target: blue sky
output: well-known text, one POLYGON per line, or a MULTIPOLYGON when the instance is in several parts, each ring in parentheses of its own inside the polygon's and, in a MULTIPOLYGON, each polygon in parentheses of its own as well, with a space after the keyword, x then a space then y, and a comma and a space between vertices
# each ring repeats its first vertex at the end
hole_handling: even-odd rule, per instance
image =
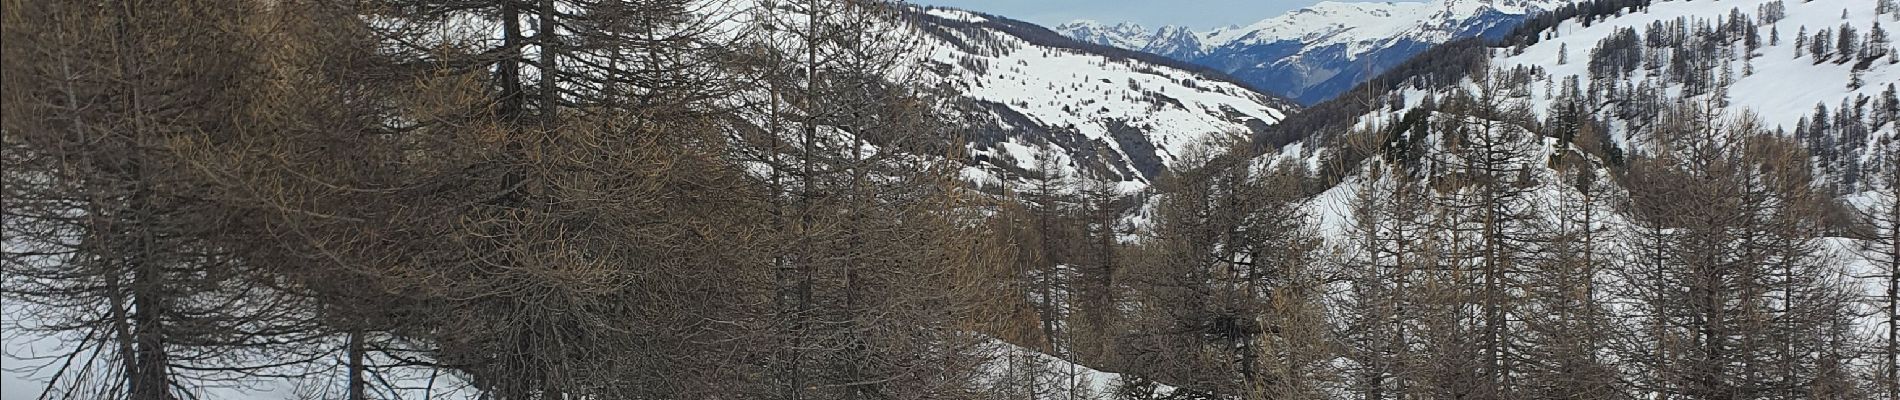
POLYGON ((1131 21, 1153 28, 1165 25, 1184 25, 1199 30, 1230 25, 1245 25, 1315 3, 1320 0, 910 0, 915 3, 963 8, 1032 22, 1050 27, 1077 19, 1091 19, 1108 23, 1131 21))

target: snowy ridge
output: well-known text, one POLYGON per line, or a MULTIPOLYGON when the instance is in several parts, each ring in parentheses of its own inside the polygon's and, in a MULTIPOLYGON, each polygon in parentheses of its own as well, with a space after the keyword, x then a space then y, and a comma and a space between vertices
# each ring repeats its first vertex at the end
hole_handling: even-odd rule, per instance
POLYGON ((1546 10, 1568 3, 1564 0, 1436 0, 1424 2, 1355 3, 1328 1, 1242 27, 1230 27, 1202 33, 1209 51, 1222 47, 1260 45, 1295 40, 1311 48, 1345 44, 1351 53, 1365 53, 1380 43, 1402 38, 1425 42, 1440 43, 1457 38, 1457 22, 1489 13, 1524 15, 1546 10))
POLYGON ((1432 46, 1468 37, 1495 37, 1507 32, 1530 15, 1569 3, 1565 0, 1437 0, 1414 3, 1355 3, 1325 2, 1244 27, 1220 29, 1202 34, 1206 54, 1196 61, 1259 83, 1265 88, 1310 104, 1330 98, 1432 46))
POLYGON ((1130 49, 1143 49, 1153 40, 1153 33, 1142 25, 1133 23, 1121 23, 1113 25, 1107 25, 1091 20, 1079 20, 1057 26, 1054 29, 1074 39, 1085 42, 1130 49))
POLYGON ((1113 54, 1114 49, 1074 41, 1039 27, 995 16, 938 8, 923 8, 918 23, 928 34, 922 47, 929 81, 921 84, 944 89, 963 100, 949 111, 952 120, 966 123, 972 137, 971 153, 997 169, 988 174, 995 179, 1035 168, 1038 158, 1051 157, 1071 173, 1114 180, 1145 182, 1157 176, 1191 145, 1215 138, 1241 138, 1282 120, 1295 105, 1256 91, 1225 76, 1190 70, 1133 54, 1113 54))
POLYGON ((1259 87, 1310 104, 1326 100, 1434 45, 1471 37, 1495 37, 1505 33, 1529 16, 1568 4, 1572 0, 1433 0, 1422 2, 1361 3, 1328 1, 1244 26, 1231 26, 1192 34, 1190 40, 1164 30, 1150 33, 1131 23, 1109 27, 1087 21, 1064 25, 1057 30, 1082 40, 1174 57, 1225 71, 1259 87), (1190 51, 1182 46, 1199 46, 1190 51))
POLYGON ((1181 60, 1192 60, 1200 56, 1205 49, 1201 39, 1202 35, 1185 27, 1171 25, 1152 30, 1135 23, 1121 23, 1110 26, 1093 20, 1078 20, 1053 28, 1058 32, 1082 42, 1133 50, 1159 55, 1181 60))
MULTIPOLYGON (((1161 174, 1190 145, 1214 139, 1247 138, 1282 120, 1299 106, 1253 88, 1217 71, 1162 57, 1073 40, 1034 24, 966 10, 895 3, 900 12, 894 20, 873 23, 894 30, 907 47, 890 74, 891 83, 923 94, 936 104, 935 119, 949 125, 972 162, 963 172, 964 179, 984 185, 1008 184, 1034 174, 1045 161, 1065 176, 1121 182, 1139 188, 1161 174)), ((707 0, 710 12, 732 14, 723 20, 730 41, 745 42, 752 26, 761 22, 795 27, 804 22, 757 13, 762 3, 755 0, 707 0)), ((767 93, 741 93, 742 104, 769 101, 767 93)))

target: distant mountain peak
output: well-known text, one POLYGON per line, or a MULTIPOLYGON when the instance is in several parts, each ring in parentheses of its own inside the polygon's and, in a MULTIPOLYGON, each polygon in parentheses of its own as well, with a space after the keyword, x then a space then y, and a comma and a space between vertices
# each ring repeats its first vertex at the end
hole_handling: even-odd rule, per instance
POLYGON ((1157 54, 1214 68, 1234 75, 1255 86, 1309 104, 1328 99, 1434 45, 1475 36, 1490 37, 1503 34, 1530 15, 1566 5, 1575 0, 1432 0, 1421 2, 1350 2, 1326 1, 1246 25, 1236 25, 1199 32, 1172 26, 1151 31, 1126 23, 1109 26, 1093 21, 1060 25, 1056 31, 1082 41, 1157 54))
POLYGON ((1123 22, 1110 25, 1095 20, 1077 20, 1054 27, 1055 31, 1071 38, 1084 42, 1145 52, 1185 61, 1189 61, 1198 56, 1203 48, 1200 38, 1200 34, 1185 26, 1167 25, 1151 30, 1140 24, 1129 22, 1123 22))

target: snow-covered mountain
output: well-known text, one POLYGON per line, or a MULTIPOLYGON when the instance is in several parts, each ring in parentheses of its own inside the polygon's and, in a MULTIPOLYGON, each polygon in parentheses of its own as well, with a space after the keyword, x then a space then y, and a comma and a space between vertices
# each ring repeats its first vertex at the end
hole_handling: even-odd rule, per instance
POLYGON ((1104 29, 1103 24, 1082 21, 1061 26, 1058 30, 1081 40, 1159 54, 1208 66, 1231 74, 1262 89, 1308 104, 1327 100, 1433 46, 1455 40, 1474 37, 1495 38, 1505 34, 1529 16, 1568 4, 1572 0, 1433 0, 1422 2, 1373 3, 1323 2, 1245 26, 1231 26, 1193 34, 1191 40, 1166 29, 1152 32, 1142 30, 1138 25, 1122 24, 1104 29), (1183 47, 1198 46, 1198 50, 1186 51, 1183 47))
MULTIPOLYGON (((1190 146, 1212 140, 1242 140, 1260 133, 1298 108, 1297 104, 1256 89, 1221 72, 1174 59, 1074 40, 1035 24, 971 11, 890 2, 893 13, 867 14, 869 24, 851 28, 880 30, 878 43, 902 54, 883 61, 897 71, 885 77, 892 86, 920 94, 933 104, 933 118, 950 126, 950 137, 905 138, 914 144, 928 141, 930 149, 961 145, 971 162, 964 176, 989 185, 1022 179, 1045 167, 1058 167, 1065 175, 1131 183, 1140 187, 1158 176, 1190 146)), ((731 9, 727 30, 736 33, 729 41, 767 46, 795 46, 799 39, 773 26, 799 26, 800 18, 781 18, 799 12, 795 3, 722 1, 709 8, 731 9)), ((759 102, 774 96, 761 92, 746 94, 747 102, 759 102)), ((1116 30, 1139 30, 1133 26, 1102 28, 1104 35, 1116 30)))
POLYGON ((1171 25, 1152 30, 1135 23, 1123 23, 1108 25, 1092 20, 1079 20, 1056 26, 1054 30, 1079 41, 1101 45, 1140 51, 1181 60, 1191 61, 1200 56, 1203 49, 1200 34, 1185 27, 1171 25))
POLYGON ((1243 27, 1220 29, 1204 33, 1205 52, 1195 61, 1233 74, 1266 89, 1309 104, 1328 99, 1435 45, 1469 37, 1498 37, 1508 32, 1529 15, 1555 8, 1569 0, 1434 0, 1415 3, 1352 3, 1326 2, 1243 27))
POLYGON ((945 113, 970 131, 970 152, 997 172, 1012 173, 1033 170, 1038 158, 1055 153, 1057 163, 1084 174, 1145 182, 1155 177, 1189 146, 1216 137, 1237 138, 1259 133, 1297 108, 1293 103, 1256 90, 1224 74, 1168 58, 1075 41, 1038 25, 954 8, 915 8, 916 25, 925 33, 921 46, 930 83, 957 98, 945 113))
POLYGON ((1153 32, 1140 24, 1130 23, 1121 23, 1113 25, 1107 25, 1091 20, 1078 20, 1053 28, 1065 35, 1080 41, 1123 48, 1138 50, 1144 49, 1152 39, 1153 32))

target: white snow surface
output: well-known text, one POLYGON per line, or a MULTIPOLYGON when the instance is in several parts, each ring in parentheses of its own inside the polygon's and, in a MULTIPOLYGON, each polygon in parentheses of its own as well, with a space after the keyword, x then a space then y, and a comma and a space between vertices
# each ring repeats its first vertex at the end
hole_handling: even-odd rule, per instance
MULTIPOLYGON (((43 324, 33 309, 16 304, 10 304, 0 310, 0 357, 0 400, 58 399, 78 375, 89 373, 97 379, 110 371, 103 366, 113 363, 111 355, 97 352, 82 352, 68 359, 82 341, 80 332, 42 332, 35 329, 43 324), (69 369, 60 374, 62 366, 69 369)), ((264 370, 268 374, 291 376, 295 378, 276 377, 230 380, 201 380, 201 374, 186 371, 181 374, 180 384, 191 388, 186 394, 205 400, 295 400, 343 398, 346 394, 345 362, 338 355, 326 361, 313 364, 298 364, 264 370)), ((421 399, 458 400, 479 398, 478 394, 458 376, 446 371, 430 371, 423 368, 394 368, 386 371, 385 381, 370 385, 376 396, 404 399, 421 399)), ((373 355, 367 361, 372 364, 392 364, 395 360, 373 355)))
POLYGON ((1108 119, 1128 121, 1134 126, 1149 128, 1149 139, 1167 154, 1178 155, 1189 146, 1213 135, 1237 135, 1247 133, 1245 125, 1225 119, 1228 108, 1253 119, 1271 123, 1284 118, 1284 112, 1270 105, 1264 96, 1231 84, 1211 80, 1189 73, 1130 60, 1114 60, 1103 56, 1065 49, 1047 48, 1016 41, 1007 52, 992 57, 962 53, 949 46, 936 46, 931 59, 953 65, 959 57, 973 56, 988 59, 991 66, 988 74, 965 73, 943 78, 970 97, 1014 106, 1014 110, 1052 127, 1073 127, 1090 139, 1109 139, 1108 119), (1141 100, 1142 94, 1129 89, 1137 86, 1177 100, 1179 104, 1157 104, 1141 100))
MULTIPOLYGON (((1105 143, 1126 158, 1130 150, 1111 136, 1111 127, 1119 123, 1144 131, 1165 165, 1174 162, 1189 146, 1215 138, 1240 138, 1250 133, 1249 121, 1270 125, 1286 117, 1287 107, 1278 100, 1243 87, 1197 73, 1127 58, 1120 58, 1073 49, 1041 46, 1001 31, 984 29, 975 31, 950 31, 964 41, 996 44, 986 51, 967 51, 940 38, 926 35, 923 39, 922 61, 950 68, 949 74, 926 74, 938 81, 925 83, 943 86, 971 99, 1002 104, 1045 127, 1072 130, 1092 142, 1105 143), (978 61, 987 68, 971 68, 978 61)), ((1033 167, 1036 153, 1064 150, 1049 144, 1017 141, 990 149, 972 149, 978 154, 1005 158, 1026 169, 1033 167)), ((960 13, 960 20, 983 17, 966 12, 929 8, 929 14, 960 13)), ((1074 169, 1073 161, 1065 154, 1057 157, 1074 169)))
MULTIPOLYGON (((1034 170, 1039 158, 1055 159, 1065 176, 1078 176, 1084 169, 1076 154, 1093 152, 1098 144, 1119 157, 1123 164, 1110 167, 1136 172, 1133 155, 1152 151, 1163 166, 1172 163, 1188 146, 1214 138, 1229 139, 1246 137, 1257 127, 1279 122, 1295 107, 1288 102, 1209 75, 1132 58, 1058 46, 1043 46, 988 24, 1012 24, 1000 18, 961 9, 904 5, 918 14, 947 21, 917 18, 880 24, 878 29, 909 30, 900 36, 916 46, 893 64, 888 78, 902 85, 973 101, 1000 105, 1008 111, 974 116, 992 121, 949 121, 975 127, 987 122, 1015 130, 1005 134, 1042 130, 1079 137, 1081 143, 1061 144, 1040 138, 1014 137, 995 138, 996 145, 969 145, 970 156, 986 156, 990 165, 964 170, 963 175, 976 181, 1003 182, 1004 170, 1034 170), (1113 137, 1113 129, 1123 125, 1141 133, 1143 145, 1113 137)), ((797 18, 776 18, 753 11, 760 0, 702 0, 707 12, 726 13, 719 31, 732 41, 752 40, 753 35, 770 35, 769 30, 750 29, 751 24, 768 19, 782 31, 793 30, 805 22, 797 18)), ((763 93, 740 93, 735 105, 769 101, 763 93)), ((1146 177, 1136 176, 1129 179, 1146 183, 1146 177)))
MULTIPOLYGON (((1791 132, 1802 117, 1812 114, 1817 104, 1825 103, 1832 110, 1844 100, 1859 95, 1875 97, 1890 83, 1900 82, 1900 67, 1886 59, 1876 61, 1864 74, 1865 85, 1858 89, 1848 89, 1853 63, 1822 62, 1818 64, 1804 52, 1796 59, 1795 38, 1803 26, 1811 33, 1823 29, 1836 29, 1844 23, 1851 24, 1864 35, 1877 21, 1893 35, 1900 26, 1900 17, 1875 15, 1875 0, 1721 0, 1669 1, 1655 2, 1648 10, 1615 18, 1585 27, 1577 21, 1564 22, 1556 30, 1557 37, 1525 48, 1522 54, 1511 55, 1500 49, 1494 57, 1494 66, 1539 66, 1550 72, 1547 81, 1562 82, 1569 76, 1578 76, 1587 83, 1589 54, 1599 41, 1619 29, 1632 27, 1641 33, 1650 23, 1671 21, 1680 18, 1719 20, 1735 9, 1758 18, 1758 5, 1779 1, 1786 5, 1786 18, 1774 24, 1761 26, 1762 46, 1753 62, 1754 74, 1744 75, 1745 62, 1737 59, 1730 66, 1734 82, 1727 92, 1732 114, 1746 111, 1754 114, 1769 127, 1783 127, 1791 132), (1768 45, 1770 28, 1779 31, 1779 45, 1768 45), (1561 65, 1557 63, 1567 48, 1569 62, 1561 65), (1843 10, 1849 17, 1842 20, 1843 10)), ((1547 88, 1541 81, 1533 84, 1533 98, 1539 101, 1534 110, 1548 111, 1547 88)), ((1646 71, 1639 68, 1635 80, 1641 80, 1646 71)), ((1681 89, 1673 88, 1672 97, 1681 89)))
MULTIPOLYGON (((1643 82, 1659 86, 1666 101, 1694 102, 1703 105, 1716 104, 1714 97, 1725 95, 1727 106, 1721 110, 1727 118, 1751 117, 1770 129, 1780 128, 1791 133, 1803 118, 1812 115, 1817 104, 1824 104, 1833 112, 1845 101, 1861 96, 1876 98, 1888 85, 1900 82, 1900 51, 1876 61, 1861 74, 1865 85, 1853 90, 1848 87, 1854 63, 1816 62, 1804 51, 1796 58, 1795 37, 1804 25, 1810 33, 1823 29, 1835 29, 1847 22, 1864 34, 1878 21, 1885 27, 1900 27, 1900 17, 1875 15, 1873 2, 1858 0, 1819 0, 1811 2, 1791 0, 1659 0, 1648 9, 1599 21, 1586 28, 1573 19, 1554 28, 1556 36, 1523 48, 1521 54, 1511 49, 1492 49, 1491 67, 1499 70, 1519 67, 1543 69, 1530 81, 1529 109, 1540 118, 1549 116, 1566 80, 1575 77, 1585 86, 1589 86, 1589 56, 1599 41, 1620 29, 1632 28, 1642 34, 1651 23, 1702 19, 1711 21, 1726 18, 1732 9, 1739 9, 1743 15, 1755 15, 1760 4, 1782 1, 1786 6, 1786 18, 1775 24, 1759 26, 1762 38, 1759 56, 1751 60, 1738 56, 1727 66, 1733 83, 1725 90, 1683 98, 1681 85, 1651 76, 1645 68, 1638 68, 1623 84, 1627 88, 1643 82), (1768 43, 1771 27, 1779 31, 1779 45, 1768 43), (1744 72, 1750 63, 1754 70, 1751 75, 1744 72), (1841 19, 1844 11, 1850 18, 1841 19)), ((1419 106, 1428 95, 1439 92, 1432 89, 1417 89, 1407 86, 1398 92, 1406 102, 1403 109, 1381 108, 1358 118, 1358 128, 1374 127, 1419 106)), ((1627 151, 1646 152, 1645 143, 1630 141, 1630 128, 1613 119, 1612 135, 1627 151)), ((1870 141, 1895 140, 1896 124, 1870 128, 1870 141)))
MULTIPOLYGON (((1014 345, 1000 340, 990 339, 980 345, 978 350, 990 360, 984 367, 984 382, 990 386, 1007 385, 1012 361, 1028 360, 1039 363, 1051 373, 1053 382, 1045 381, 1057 385, 1057 389, 1043 388, 1048 392, 1036 394, 1035 400, 1106 400, 1115 398, 1112 394, 1115 387, 1123 381, 1124 374, 1102 371, 1035 350, 1014 345), (1068 388, 1078 388, 1075 392, 1078 396, 1071 398, 1068 388)), ((1177 389, 1159 383, 1156 392, 1164 395, 1177 389)))
POLYGON ((986 22, 988 19, 970 12, 961 10, 944 8, 932 8, 924 11, 931 15, 943 18, 960 21, 969 22, 986 22))

